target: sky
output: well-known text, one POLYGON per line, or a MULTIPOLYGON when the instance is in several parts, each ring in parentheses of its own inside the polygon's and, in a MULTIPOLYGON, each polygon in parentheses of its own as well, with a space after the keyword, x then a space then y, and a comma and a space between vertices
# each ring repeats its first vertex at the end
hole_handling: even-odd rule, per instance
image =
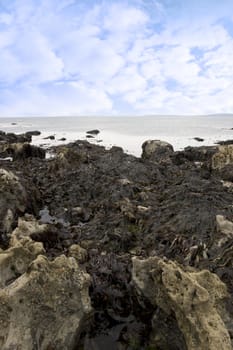
POLYGON ((121 115, 179 114, 185 115, 223 113, 233 113, 233 0, 87 0, 0 0, 0 117, 14 116, 121 115))

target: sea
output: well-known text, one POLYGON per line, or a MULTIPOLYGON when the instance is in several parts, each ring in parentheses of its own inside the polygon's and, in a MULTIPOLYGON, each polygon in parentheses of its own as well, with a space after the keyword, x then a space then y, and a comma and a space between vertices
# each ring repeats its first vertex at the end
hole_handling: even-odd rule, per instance
POLYGON ((218 141, 233 139, 233 114, 225 115, 217 114, 219 115, 191 116, 164 116, 160 115, 152 116, 116 116, 92 117, 88 116, 68 117, 22 117, 0 118, 0 130, 7 132, 20 133, 37 130, 42 133, 38 136, 33 136, 33 144, 48 148, 52 145, 58 145, 79 140, 83 140, 87 139, 87 131, 97 129, 100 131, 98 135, 88 141, 105 146, 107 148, 114 146, 119 146, 123 148, 125 152, 137 156, 141 156, 141 146, 144 141, 149 140, 161 140, 166 141, 172 144, 175 150, 181 150, 188 146, 214 145, 218 141), (52 135, 56 138, 54 140, 46 139, 47 137, 52 135), (203 139, 202 142, 195 140, 196 137, 203 139))

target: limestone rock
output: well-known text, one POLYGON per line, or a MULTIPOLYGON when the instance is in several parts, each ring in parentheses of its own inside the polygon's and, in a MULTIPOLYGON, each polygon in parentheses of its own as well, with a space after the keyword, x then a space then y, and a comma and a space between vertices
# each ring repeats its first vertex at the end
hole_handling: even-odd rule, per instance
POLYGON ((40 235, 45 233, 46 234, 49 228, 48 224, 41 223, 37 220, 35 218, 33 215, 25 214, 25 216, 23 217, 18 218, 18 225, 12 234, 13 237, 17 237, 17 239, 19 239, 23 237, 30 237, 34 235, 40 235))
POLYGON ((0 268, 1 272, 0 277, 0 289, 7 285, 13 281, 27 270, 28 266, 39 254, 43 254, 45 252, 42 243, 38 242, 34 242, 28 237, 22 238, 24 239, 19 240, 14 236, 13 236, 10 243, 10 247, 6 250, 2 250, 0 253, 0 268))
MULTIPOLYGON (((223 299, 227 296, 227 292, 225 284, 221 282, 217 275, 213 274, 206 270, 199 271, 184 269, 176 263, 171 261, 166 261, 157 257, 153 257, 146 260, 140 260, 137 258, 133 258, 133 281, 138 291, 148 298, 151 303, 161 309, 168 315, 174 314, 179 328, 183 334, 186 344, 188 350, 228 350, 232 349, 230 337, 225 325, 221 316, 223 299)), ((152 340, 152 344, 156 347, 156 330, 154 330, 155 334, 152 340)), ((172 344, 168 344, 170 350, 172 344)))
POLYGON ((29 266, 26 272, 5 288, 0 289, 0 348, 3 350, 15 349, 20 350, 30 350, 35 349, 46 350, 50 349, 63 350, 71 350, 76 346, 81 332, 85 326, 85 322, 91 313, 91 309, 90 300, 88 295, 89 281, 89 275, 81 271, 75 259, 71 257, 60 256, 53 261, 49 261, 45 256, 39 255, 29 266))
POLYGON ((87 259, 87 253, 86 249, 83 248, 77 244, 73 244, 69 249, 69 256, 73 257, 80 263, 84 263, 87 259))
POLYGON ((28 199, 27 194, 18 177, 10 171, 1 168, 0 171, 0 231, 7 233, 11 231, 12 226, 16 213, 24 213, 28 199))
POLYGON ((212 158, 212 168, 215 169, 221 169, 225 167, 225 166, 229 164, 233 164, 233 146, 232 144, 230 145, 220 145, 217 153, 214 154, 212 158))
POLYGON ((158 140, 146 140, 142 145, 142 158, 144 159, 148 159, 156 161, 166 160, 168 159, 170 155, 172 155, 174 151, 172 145, 167 142, 158 140))

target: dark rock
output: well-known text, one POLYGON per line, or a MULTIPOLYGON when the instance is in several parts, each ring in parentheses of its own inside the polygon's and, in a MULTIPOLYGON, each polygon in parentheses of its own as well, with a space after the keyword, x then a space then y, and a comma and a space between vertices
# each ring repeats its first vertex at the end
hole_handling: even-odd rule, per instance
POLYGON ((142 158, 144 159, 148 159, 148 160, 160 162, 161 161, 165 161, 169 160, 174 151, 172 145, 164 141, 156 140, 146 140, 142 145, 142 158))
POLYGON ((13 160, 17 160, 29 158, 37 158, 44 159, 46 154, 45 150, 39 147, 25 143, 23 144, 16 145, 13 149, 12 147, 12 152, 13 160))
POLYGON ((41 132, 36 130, 37 131, 30 131, 26 132, 26 135, 33 136, 38 136, 42 133, 41 132))
POLYGON ((66 141, 66 138, 65 137, 61 137, 63 138, 59 139, 59 141, 66 141))
POLYGON ((86 135, 86 138, 94 138, 94 136, 92 135, 86 135))
POLYGON ((16 122, 12 122, 11 125, 17 125, 17 123, 16 122))
POLYGON ((198 137, 194 137, 194 141, 195 140, 199 142, 203 142, 205 140, 202 138, 198 137))
POLYGON ((233 144, 233 140, 228 140, 224 141, 220 141, 216 142, 216 144, 221 145, 232 145, 233 144))
POLYGON ((55 140, 55 136, 53 135, 51 135, 47 137, 42 138, 46 140, 47 139, 51 140, 55 140))
POLYGON ((88 131, 85 133, 92 135, 97 135, 101 132, 97 129, 93 129, 93 130, 88 131))

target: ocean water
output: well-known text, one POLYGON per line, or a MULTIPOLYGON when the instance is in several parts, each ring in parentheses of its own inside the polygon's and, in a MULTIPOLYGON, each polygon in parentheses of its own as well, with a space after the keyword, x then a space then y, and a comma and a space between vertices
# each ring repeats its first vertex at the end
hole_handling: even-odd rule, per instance
POLYGON ((189 145, 193 146, 208 145, 212 145, 218 141, 222 140, 233 139, 233 115, 213 115, 211 116, 162 116, 120 117, 116 116, 112 117, 52 117, 48 118, 44 117, 18 118, 0 118, 0 129, 7 132, 22 133, 33 130, 40 130, 42 135, 33 137, 33 143, 47 147, 51 145, 61 144, 65 141, 59 141, 62 137, 66 138, 66 142, 74 141, 80 139, 86 139, 86 131, 93 129, 101 130, 99 135, 90 141, 104 145, 108 148, 114 145, 120 146, 127 152, 140 157, 141 151, 141 146, 144 141, 150 139, 157 139, 166 141, 172 144, 175 150, 180 150, 189 145), (51 135, 55 135, 55 141, 53 141, 43 139, 51 135), (197 142, 193 137, 200 137, 204 139, 204 142, 197 142))

